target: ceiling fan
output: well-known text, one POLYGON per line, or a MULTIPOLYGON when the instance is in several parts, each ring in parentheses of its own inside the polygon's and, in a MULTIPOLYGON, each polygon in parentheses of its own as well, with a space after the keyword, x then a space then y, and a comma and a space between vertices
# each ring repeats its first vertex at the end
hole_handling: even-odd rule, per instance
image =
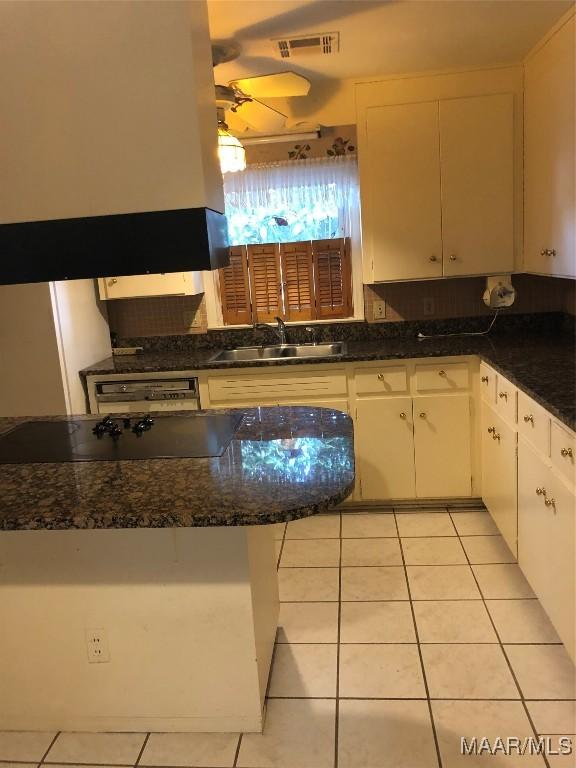
MULTIPOLYGON (((232 114, 233 130, 240 133, 250 130, 260 133, 273 134, 285 128, 287 116, 278 110, 263 103, 260 99, 288 98, 298 96, 306 96, 310 89, 310 82, 307 78, 292 71, 282 72, 232 80, 226 85, 217 84, 215 88, 216 92, 216 103, 220 122, 226 123, 225 112, 232 114)), ((223 41, 212 44, 213 66, 235 60, 240 54, 240 47, 235 41, 223 41)))

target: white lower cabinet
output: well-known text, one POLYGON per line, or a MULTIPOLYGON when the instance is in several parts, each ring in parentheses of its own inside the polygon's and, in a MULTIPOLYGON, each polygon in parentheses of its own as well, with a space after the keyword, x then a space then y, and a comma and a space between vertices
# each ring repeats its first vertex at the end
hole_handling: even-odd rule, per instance
POLYGON ((468 394, 451 395, 419 396, 413 400, 414 415, 414 437, 416 480, 416 496, 421 498, 440 497, 463 497, 471 495, 471 440, 470 399, 468 394))
POLYGON ((356 410, 355 449, 361 485, 361 497, 366 500, 378 500, 392 498, 411 498, 415 496, 416 490, 414 455, 414 440, 412 410, 412 397, 393 398, 380 397, 357 400, 356 410))
POLYGON ((576 499, 572 490, 552 467, 548 459, 535 451, 525 440, 520 438, 518 456, 518 558, 520 566, 551 620, 572 658, 576 662, 576 594, 575 590, 576 562, 576 499))
POLYGON ((481 435, 482 498, 512 553, 517 557, 517 463, 516 458, 517 436, 516 431, 510 426, 487 404, 482 403, 481 435))

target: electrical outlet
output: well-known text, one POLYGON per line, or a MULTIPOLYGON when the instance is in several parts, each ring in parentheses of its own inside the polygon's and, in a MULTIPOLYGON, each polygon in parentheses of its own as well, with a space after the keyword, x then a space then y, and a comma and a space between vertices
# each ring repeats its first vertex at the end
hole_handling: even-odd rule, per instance
POLYGON ((385 319, 386 315, 386 303, 383 299, 379 301, 373 302, 373 316, 374 320, 380 320, 385 319))
POLYGON ((106 663, 110 661, 110 654, 107 635, 106 631, 101 628, 94 628, 92 629, 87 629, 85 633, 86 637, 86 643, 88 659, 89 663, 106 663))
POLYGON ((430 316, 435 314, 435 300, 432 298, 425 298, 423 301, 423 312, 424 316, 430 316))

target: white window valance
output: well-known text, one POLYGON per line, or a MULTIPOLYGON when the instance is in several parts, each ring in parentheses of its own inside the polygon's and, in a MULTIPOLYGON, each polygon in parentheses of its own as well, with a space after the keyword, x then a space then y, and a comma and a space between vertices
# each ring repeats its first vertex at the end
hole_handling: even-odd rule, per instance
POLYGON ((353 154, 339 157, 286 161, 252 165, 240 172, 224 175, 224 192, 231 244, 242 244, 349 237, 358 217, 358 178, 356 158, 353 154))

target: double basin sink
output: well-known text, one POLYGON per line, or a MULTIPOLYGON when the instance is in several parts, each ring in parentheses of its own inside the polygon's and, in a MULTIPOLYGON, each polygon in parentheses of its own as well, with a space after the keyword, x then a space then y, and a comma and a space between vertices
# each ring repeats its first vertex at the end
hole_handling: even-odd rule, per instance
POLYGON ((213 357, 211 362, 222 361, 237 361, 280 360, 294 358, 323 358, 341 355, 346 353, 346 342, 332 342, 330 343, 306 344, 288 344, 271 346, 251 347, 243 347, 235 349, 222 351, 213 357))

